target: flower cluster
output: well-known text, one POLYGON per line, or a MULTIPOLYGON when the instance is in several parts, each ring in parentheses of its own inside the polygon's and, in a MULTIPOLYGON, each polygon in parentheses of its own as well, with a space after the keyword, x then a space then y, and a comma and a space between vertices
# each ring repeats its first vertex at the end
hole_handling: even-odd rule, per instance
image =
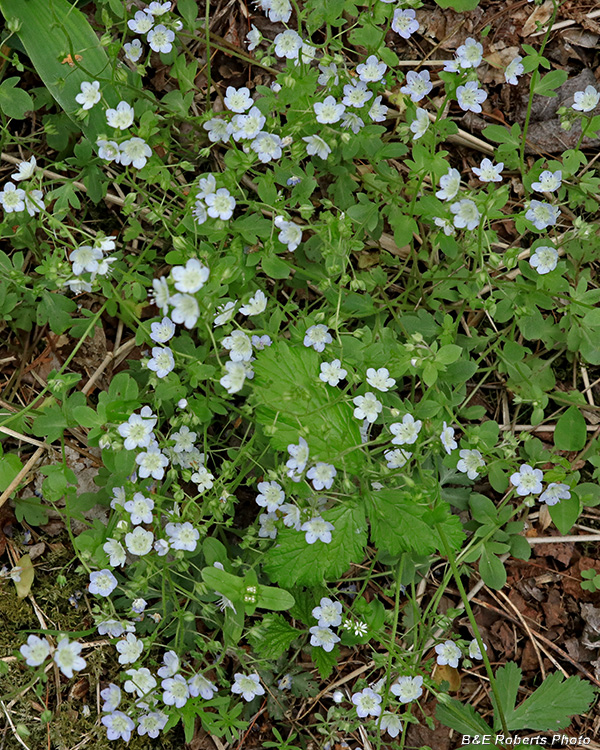
POLYGON ((13 181, 8 181, 0 192, 0 203, 5 213, 19 213, 25 211, 32 217, 45 208, 42 191, 38 189, 31 189, 26 181, 34 176, 37 164, 36 159, 33 155, 29 160, 20 162, 16 172, 11 175, 12 179, 19 184, 18 188, 13 181))

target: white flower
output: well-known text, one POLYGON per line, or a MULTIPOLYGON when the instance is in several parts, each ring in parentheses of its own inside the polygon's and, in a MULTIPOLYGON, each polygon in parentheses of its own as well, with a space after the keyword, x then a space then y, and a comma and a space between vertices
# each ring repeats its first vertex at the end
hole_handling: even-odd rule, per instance
MULTIPOLYGON (((356 69, 360 79, 363 82, 379 82, 383 77, 387 69, 387 65, 379 60, 375 55, 370 55, 367 59, 365 63, 359 64, 356 69)), ((345 93, 346 88, 345 86, 344 91, 345 93)))
POLYGON ((331 153, 331 149, 327 143, 318 135, 313 135, 301 138, 307 143, 307 151, 308 155, 316 155, 325 161, 331 153))
MULTIPOLYGON (((26 194, 25 203, 25 207, 29 215, 33 216, 41 210, 45 209, 45 205, 43 199, 43 193, 39 190, 32 190, 26 194)), ((110 260, 115 260, 113 259, 107 259, 103 262, 106 263, 110 260)))
POLYGON ((341 704, 344 700, 344 695, 341 691, 337 690, 332 694, 332 697, 333 701, 337 704, 341 704))
POLYGON ((261 538, 269 538, 274 539, 277 537, 278 531, 277 524, 278 518, 275 513, 268 513, 259 515, 260 528, 257 535, 261 538))
POLYGON ((305 347, 311 347, 318 352, 323 352, 326 345, 332 343, 333 339, 327 328, 324 324, 319 324, 308 327, 303 342, 305 347))
POLYGON ((296 59, 302 47, 303 41, 297 32, 291 29, 288 29, 283 32, 276 35, 274 42, 275 46, 274 50, 276 57, 284 57, 288 59, 296 59))
POLYGON ((308 544, 313 544, 318 540, 326 544, 331 543, 331 531, 335 530, 333 524, 327 522, 319 516, 317 516, 301 525, 300 530, 305 532, 305 539, 308 544))
POLYGON ((367 87, 366 83, 361 81, 357 82, 353 82, 344 86, 344 96, 342 100, 343 105, 361 109, 367 101, 374 95, 367 87))
POLYGON ((359 718, 364 718, 370 715, 376 717, 381 714, 381 708, 382 696, 380 695, 370 688, 365 688, 365 689, 352 695, 352 702, 356 707, 356 711, 359 718))
POLYGON ((246 368, 242 361, 229 361, 225 363, 226 374, 221 378, 219 382, 227 391, 230 394, 236 393, 240 391, 245 381, 247 374, 246 368))
POLYGON ((189 551, 193 552, 196 548, 200 535, 197 529, 195 529, 189 521, 182 523, 168 523, 165 527, 165 532, 168 536, 170 545, 173 549, 189 551))
POLYGON ((118 428, 119 434, 125 438, 124 446, 126 450, 133 450, 140 447, 148 447, 153 439, 152 431, 157 422, 156 417, 149 418, 145 418, 140 415, 132 414, 126 423, 122 423, 118 428))
POLYGON ((261 351, 268 347, 272 346, 272 342, 270 338, 267 334, 261 336, 253 335, 251 338, 253 348, 257 351, 261 351))
POLYGON ((368 392, 363 396, 357 396, 352 400, 356 407, 353 413, 354 417, 358 419, 364 419, 373 424, 382 410, 382 405, 372 392, 368 392))
POLYGON ((463 473, 467 473, 467 477, 472 480, 477 478, 479 475, 479 470, 485 466, 485 463, 481 453, 477 450, 464 449, 459 452, 460 459, 457 464, 457 470, 463 473))
POLYGON ((205 466, 201 466, 198 470, 192 474, 191 479, 197 486, 199 493, 201 493, 213 487, 214 476, 205 466))
POLYGON ((175 39, 175 35, 173 31, 166 28, 163 24, 159 24, 152 29, 147 35, 147 41, 153 51, 163 53, 165 54, 170 52, 173 46, 172 43, 175 39))
POLYGON ((146 478, 150 476, 157 480, 163 479, 165 473, 164 469, 169 463, 168 458, 160 452, 160 449, 155 445, 150 445, 146 451, 141 453, 136 456, 136 462, 139 466, 139 474, 141 478, 146 478))
POLYGON ((535 200, 531 200, 525 218, 532 222, 537 229, 541 230, 545 229, 549 226, 554 225, 558 219, 560 214, 559 208, 551 204, 535 200))
POLYGON ((199 306, 197 301, 193 296, 179 293, 170 298, 170 303, 175 306, 171 313, 171 317, 174 322, 178 324, 184 324, 186 328, 191 329, 196 323, 199 317, 199 306))
MULTIPOLYGON (((187 425, 183 425, 178 432, 172 433, 171 438, 176 442, 173 451, 176 453, 180 453, 189 451, 193 449, 195 440, 197 436, 197 433, 191 431, 187 425)), ((186 404, 179 408, 185 408, 186 404)))
POLYGON ((131 733, 135 727, 134 721, 127 715, 119 710, 102 717, 101 721, 107 729, 107 738, 111 740, 123 739, 127 743, 131 738, 131 733))
POLYGON ((158 378, 165 378, 174 368, 175 364, 173 354, 169 347, 152 347, 152 357, 147 364, 148 369, 155 372, 158 378))
POLYGON ((505 70, 504 77, 505 75, 505 81, 509 84, 514 85, 518 85, 518 77, 524 73, 524 67, 522 64, 522 57, 518 55, 508 64, 505 70))
POLYGON ((473 173, 483 182, 501 182, 502 180, 501 173, 504 166, 502 162, 495 165, 493 163, 490 159, 485 158, 481 161, 479 169, 476 167, 472 168, 473 173))
POLYGON ((305 439, 300 435, 298 445, 290 444, 286 447, 291 458, 286 462, 286 466, 289 470, 287 475, 292 478, 302 473, 306 467, 309 455, 309 448, 305 439))
POLYGON ((145 497, 141 492, 136 492, 132 500, 127 501, 124 506, 124 510, 130 514, 130 522, 135 525, 144 523, 148 524, 152 523, 153 518, 152 513, 154 506, 154 501, 150 498, 145 497))
POLYGON ((248 45, 248 51, 252 51, 258 47, 262 40, 262 35, 256 26, 252 24, 250 32, 247 33, 246 38, 248 45))
POLYGON ((17 212, 23 211, 25 208, 25 204, 26 194, 24 190, 17 187, 10 181, 5 184, 4 188, 0 193, 0 201, 6 213, 17 212))
POLYGON ((458 228, 465 228, 470 231, 476 229, 479 225, 481 217, 480 213, 475 203, 469 199, 464 199, 450 205, 450 209, 454 215, 454 225, 458 228))
POLYGON ((196 697, 200 696, 206 700, 210 700, 218 690, 215 685, 201 674, 196 674, 188 679, 189 692, 192 697, 196 697))
POLYGON ((538 246, 536 249, 534 254, 530 257, 529 262, 530 266, 536 270, 538 274, 543 275, 553 271, 557 266, 559 255, 555 248, 548 246, 538 246))
POLYGON ((152 548, 154 540, 153 532, 145 530, 142 526, 138 526, 133 529, 133 531, 126 534, 125 539, 125 545, 130 553, 137 556, 143 556, 149 553, 152 548))
MULTIPOLYGON (((442 229, 443 229, 445 235, 448 236, 454 235, 456 231, 453 224, 447 219, 443 217, 435 217, 434 220, 435 225, 442 229)), ((411 359, 411 363, 413 362, 411 359)), ((415 366, 415 364, 412 365, 415 366)))
POLYGON ((151 323, 151 331, 150 336, 152 340, 158 343, 166 343, 172 338, 175 332, 175 324, 166 316, 159 322, 155 322, 151 323))
POLYGON ((152 151, 149 145, 141 138, 134 137, 123 142, 119 146, 119 156, 117 160, 120 164, 127 166, 131 164, 135 169, 141 169, 146 165, 147 161, 152 155, 152 151))
MULTIPOLYGON (((156 687, 157 683, 156 679, 147 668, 131 669, 125 670, 125 674, 131 678, 124 683, 124 690, 128 693, 134 693, 141 698, 150 693, 156 687)), ((107 710, 105 707, 103 710, 107 710)), ((120 699, 120 690, 119 697, 120 699)))
POLYGON ((126 102, 121 100, 115 109, 108 109, 106 112, 106 118, 109 126, 120 130, 124 130, 130 127, 134 120, 134 109, 126 102))
POLYGON ((318 625, 310 628, 309 631, 311 635, 310 642, 313 647, 322 647, 324 651, 328 652, 332 651, 336 643, 340 641, 340 637, 335 634, 329 627, 322 627, 318 625))
POLYGON ((119 145, 114 141, 109 141, 102 139, 97 139, 98 152, 99 158, 109 161, 115 161, 120 159, 119 145))
POLYGON ((592 111, 597 107, 600 100, 600 93, 593 85, 588 85, 584 91, 579 91, 575 92, 572 107, 575 111, 588 112, 592 111))
POLYGON ((412 453, 399 448, 397 449, 385 451, 384 456, 387 462, 387 467, 391 469, 398 469, 403 467, 412 456, 412 453))
POLYGON ((116 684, 110 683, 108 687, 101 691, 100 695, 103 699, 105 701, 102 708, 103 711, 112 713, 120 705, 121 699, 121 690, 116 684))
POLYGON ((135 39, 130 43, 125 43, 123 46, 125 53, 126 58, 135 64, 139 60, 142 54, 142 49, 141 42, 139 39, 135 39))
POLYGON ((545 491, 539 497, 540 502, 544 502, 548 505, 555 505, 561 501, 561 500, 570 499, 571 495, 569 486, 562 483, 553 483, 555 482, 549 484, 545 491))
POLYGON ((260 132, 250 145, 251 149, 255 152, 262 163, 266 163, 274 159, 279 159, 282 155, 282 141, 278 135, 270 133, 260 132))
POLYGON ((90 110, 94 105, 100 101, 101 95, 99 90, 100 84, 97 80, 91 83, 87 81, 81 82, 81 93, 75 97, 76 102, 80 104, 83 110, 90 110))
POLYGON ((415 119, 411 122, 410 129, 414 136, 414 141, 422 137, 429 127, 430 123, 429 115, 425 109, 418 107, 417 106, 415 119))
POLYGON ((257 107, 252 107, 250 111, 246 114, 235 115, 232 121, 230 130, 236 142, 242 139, 251 140, 257 137, 261 131, 266 121, 265 117, 257 107))
POLYGON ((174 280, 174 286, 180 292, 189 294, 193 294, 200 290, 208 280, 209 276, 209 269, 202 264, 197 258, 190 258, 187 262, 185 267, 181 266, 177 266, 172 269, 171 275, 174 280))
POLYGON ((153 739, 157 738, 168 722, 168 716, 160 711, 154 711, 147 714, 142 714, 138 716, 138 733, 141 737, 146 734, 153 739))
POLYGON ((391 28, 403 38, 407 39, 419 29, 419 24, 416 18, 416 12, 412 9, 405 9, 397 8, 394 12, 391 28))
POLYGON ((340 381, 346 377, 347 371, 341 367, 341 362, 338 358, 330 362, 321 363, 320 368, 321 371, 319 377, 323 382, 327 383, 331 386, 337 386, 340 381))
POLYGON ((436 192, 436 197, 446 201, 453 199, 459 191, 461 178, 459 171, 454 168, 449 168, 447 173, 441 177, 439 183, 441 189, 436 192))
POLYGON ((258 484, 259 493, 256 498, 256 503, 261 507, 265 507, 269 513, 273 513, 280 508, 280 507, 285 500, 285 494, 280 484, 276 481, 266 482, 263 481, 258 484))
POLYGON ((118 581, 109 569, 103 569, 99 571, 91 572, 89 577, 90 581, 88 588, 90 593, 106 597, 110 595, 118 585, 118 581))
POLYGON ((323 628, 338 627, 342 621, 341 612, 342 614, 342 604, 339 602, 333 602, 330 598, 324 597, 320 601, 319 606, 312 609, 312 616, 318 620, 318 625, 323 628))
POLYGON ((478 67, 482 61, 483 53, 483 46, 474 39, 470 37, 468 37, 463 45, 459 46, 456 52, 456 56, 462 69, 474 68, 478 67))
POLYGON ((126 560, 126 553, 120 542, 112 538, 108 538, 103 547, 104 552, 109 556, 109 562, 112 567, 118 567, 125 564, 126 560))
POLYGON ((240 307, 240 312, 247 316, 253 316, 261 314, 266 308, 267 304, 267 300, 266 296, 262 290, 257 290, 254 295, 246 304, 240 307))
POLYGON ((311 467, 307 474, 307 478, 312 481, 315 490, 330 489, 337 472, 333 465, 322 462, 318 462, 315 466, 311 467))
POLYGON ((177 674, 175 677, 162 680, 161 685, 163 689, 163 702, 167 705, 173 705, 177 708, 182 708, 190 697, 188 684, 183 676, 177 674))
POLYGON ((461 652, 457 645, 452 640, 447 640, 442 644, 438 644, 435 646, 435 650, 438 655, 437 658, 437 664, 441 666, 448 665, 454 668, 458 668, 458 662, 461 656, 461 652))
POLYGON ((46 638, 40 638, 32 634, 28 636, 26 644, 23 644, 20 648, 21 655, 26 659, 26 663, 28 666, 35 667, 39 666, 46 660, 50 653, 50 645, 46 638))
POLYGON ((374 101, 368 113, 371 120, 375 122, 383 122, 386 118, 388 110, 387 106, 381 104, 382 98, 381 96, 377 96, 374 101))
POLYGON ((134 33, 145 34, 150 31, 150 30, 154 24, 154 18, 152 14, 146 11, 138 10, 135 14, 134 18, 128 21, 128 26, 134 33))
POLYGON ((151 13, 154 16, 161 16, 165 14, 170 10, 172 6, 172 2, 168 0, 162 3, 157 0, 153 0, 144 11, 151 13))
POLYGON ((235 199, 226 188, 219 188, 216 192, 206 196, 205 200, 207 207, 208 215, 213 218, 219 218, 223 220, 227 220, 231 218, 234 209, 236 205, 235 199))
POLYGON ((216 117, 209 120, 203 124, 203 128, 207 131, 210 142, 226 142, 230 139, 231 132, 229 123, 222 119, 217 117, 216 117))
POLYGON ((562 183, 562 171, 558 170, 554 172, 545 169, 540 175, 537 181, 532 183, 532 189, 539 192, 553 192, 559 189, 562 183))
POLYGON ((17 171, 11 174, 11 178, 18 182, 24 180, 31 178, 35 172, 36 167, 37 163, 36 159, 33 155, 29 160, 23 161, 20 162, 17 167, 17 171))
POLYGON ((530 494, 538 494, 542 492, 542 488, 543 472, 538 469, 533 469, 529 464, 524 464, 519 468, 519 472, 513 473, 510 478, 511 484, 516 487, 517 494, 520 496, 526 496, 530 494))
POLYGON ((169 550, 169 544, 164 540, 160 539, 155 541, 153 547, 159 557, 165 556, 169 550))
POLYGON ((264 10, 268 12, 268 16, 271 21, 287 23, 291 17, 292 7, 289 0, 266 0, 263 5, 264 10))
POLYGON ((452 451, 457 448, 457 444, 454 438, 454 429, 448 426, 444 420, 442 431, 440 435, 440 439, 445 450, 447 454, 451 454, 452 451))
POLYGON ((73 675, 73 671, 80 671, 86 667, 86 661, 79 655, 83 645, 75 641, 70 643, 67 637, 63 637, 58 644, 53 655, 53 659, 59 668, 63 675, 70 679, 73 675))
POLYGON ((247 676, 237 672, 234 676, 234 683, 231 688, 231 692, 235 694, 241 694, 244 699, 249 702, 256 696, 264 695, 265 691, 260 682, 260 678, 257 673, 253 673, 247 676))
POLYGON ((458 104, 463 111, 471 111, 479 114, 482 110, 481 104, 487 99, 487 93, 478 87, 477 81, 469 81, 463 86, 459 86, 456 91, 458 104))
POLYGON ((368 368, 366 374, 367 383, 381 392, 387 392, 389 389, 394 387, 396 383, 395 379, 391 378, 387 368, 383 367, 376 370, 373 368, 368 368))
POLYGON ((275 225, 280 231, 278 237, 279 241, 287 246, 289 252, 294 252, 302 240, 302 228, 292 221, 285 220, 283 216, 277 216, 274 221, 275 225))
POLYGON ((251 340, 242 330, 233 330, 231 335, 223 339, 223 347, 230 351, 230 359, 235 362, 249 361, 252 357, 253 350, 252 349, 251 340))
POLYGON ((124 664, 133 663, 137 661, 143 651, 144 645, 142 640, 137 639, 133 633, 128 633, 125 639, 120 640, 116 645, 116 648, 120 655, 119 655, 118 660, 120 664, 124 664))
POLYGON ((226 90, 226 95, 224 99, 225 106, 232 111, 238 113, 243 113, 252 107, 253 101, 250 95, 250 91, 246 86, 239 89, 229 86, 226 90))
POLYGON ((319 63, 318 67, 321 72, 318 78, 318 85, 327 86, 330 84, 335 87, 338 84, 339 80, 337 65, 333 62, 328 65, 324 65, 319 63))
MULTIPOLYGON (((473 639, 469 645, 469 655, 471 659, 483 660, 483 658, 480 647, 476 639, 473 639)), ((487 647, 484 642, 484 650, 487 651, 487 647)))
POLYGON ((283 519, 284 525, 289 528, 292 527, 297 531, 299 531, 301 526, 301 510, 295 505, 287 503, 281 506, 281 510, 284 514, 283 519))
POLYGON ((93 273, 97 271, 99 266, 98 261, 103 258, 102 251, 98 248, 94 248, 90 246, 83 245, 71 252, 69 258, 73 264, 72 271, 77 276, 85 272, 93 273))
POLYGON ((415 71, 409 71, 406 76, 406 81, 404 86, 400 90, 402 93, 410 96, 413 102, 418 102, 432 90, 433 86, 430 80, 430 75, 428 70, 425 70, 419 73, 415 71))
POLYGON ((120 637, 125 632, 134 632, 135 628, 134 624, 126 620, 122 622, 114 619, 108 619, 99 623, 97 627, 98 633, 101 635, 108 635, 112 638, 120 637))
POLYGON ((400 719, 396 714, 389 712, 384 712, 380 722, 380 727, 381 731, 386 731, 392 738, 396 738, 403 729, 402 723, 400 719))
POLYGON ((410 414, 405 414, 402 419, 402 423, 393 423, 390 427, 390 431, 396 436, 392 439, 392 443, 396 445, 413 444, 415 443, 418 437, 422 424, 420 420, 415 421, 413 416, 410 414))
POLYGON ((236 302, 230 301, 217 307, 217 312, 214 318, 213 324, 215 328, 216 327, 223 325, 231 320, 235 313, 236 302))
POLYGON ((421 676, 412 677, 408 676, 403 676, 398 678, 394 684, 390 687, 390 691, 399 698, 399 701, 404 704, 417 700, 423 693, 422 687, 423 681, 423 677, 421 676))
POLYGON ((345 110, 345 104, 338 104, 333 96, 329 96, 322 102, 316 102, 313 106, 317 122, 323 124, 332 124, 338 122, 341 118, 345 110))

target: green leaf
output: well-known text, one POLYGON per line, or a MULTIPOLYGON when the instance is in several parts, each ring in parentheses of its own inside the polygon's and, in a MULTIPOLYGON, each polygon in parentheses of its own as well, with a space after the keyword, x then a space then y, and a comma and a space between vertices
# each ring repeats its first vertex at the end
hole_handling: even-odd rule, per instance
POLYGON ((264 256, 261 262, 263 271, 269 278, 276 279, 287 279, 290 273, 290 265, 277 256, 273 255, 274 256, 264 256))
POLYGON ((556 504, 549 507, 550 516, 556 526, 563 535, 568 534, 579 517, 581 510, 581 504, 578 496, 573 494, 570 498, 561 500, 556 504))
POLYGON ((441 723, 463 735, 474 735, 491 734, 491 729, 474 709, 471 705, 465 704, 442 693, 438 697, 438 704, 436 710, 436 717, 441 723))
POLYGON ((525 560, 529 560, 531 556, 531 546, 525 537, 519 534, 515 534, 510 537, 510 541, 511 555, 518 559, 525 560))
POLYGON ((340 650, 337 644, 330 652, 326 652, 322 647, 313 647, 311 650, 311 657, 314 663, 317 668, 322 679, 327 679, 333 670, 334 666, 340 661, 340 650))
POLYGON ((15 500, 15 514, 18 521, 21 522, 24 520, 31 526, 39 526, 48 522, 48 511, 36 497, 29 498, 19 498, 15 500))
POLYGON ((67 422, 62 410, 58 405, 54 404, 45 409, 33 422, 32 431, 35 436, 44 438, 51 443, 59 438, 67 427, 67 422))
POLYGON ((554 434, 554 445, 558 450, 577 451, 584 448, 587 440, 587 432, 585 420, 578 407, 571 405, 558 420, 554 434))
POLYGON ((457 11, 466 11, 475 9, 479 5, 480 0, 434 0, 442 9, 451 8, 457 11))
POLYGON ((541 96, 552 97, 557 96, 555 89, 559 88, 568 79, 568 73, 564 70, 554 70, 542 77, 535 86, 534 93, 541 96))
POLYGON ((297 585, 315 585, 338 577, 348 570, 351 563, 361 561, 367 540, 366 523, 362 507, 351 502, 345 502, 322 514, 323 518, 334 525, 331 542, 326 544, 318 540, 313 544, 307 544, 304 533, 291 529, 282 529, 277 539, 277 545, 268 550, 265 556, 264 569, 270 579, 287 588, 297 585))
POLYGON ((0 458, 0 492, 4 492, 24 466, 16 454, 8 453, 0 458))
POLYGON ((507 577, 504 565, 496 555, 491 552, 487 545, 484 545, 479 565, 479 572, 484 582, 491 588, 498 590, 502 589, 506 583, 507 577))
POLYGON ((260 658, 271 659, 277 659, 288 650, 292 643, 304 633, 293 627, 280 614, 266 614, 259 623, 253 626, 248 632, 248 639, 254 650, 260 658))
POLYGON ((286 590, 274 587, 258 585, 257 598, 257 607, 274 611, 287 610, 294 606, 295 602, 294 597, 286 590))
MULTIPOLYGON (((502 713, 506 715, 512 712, 514 708, 522 675, 522 671, 515 662, 507 662, 505 665, 497 669, 495 676, 498 696, 502 713)), ((499 712, 495 694, 490 690, 490 696, 494 707, 495 727, 498 723, 499 712)))
POLYGON ((540 687, 516 709, 506 715, 507 728, 512 731, 527 729, 538 731, 547 731, 567 728, 570 724, 569 717, 586 713, 594 699, 595 691, 591 685, 574 676, 565 680, 561 672, 555 672, 548 675, 540 687))
POLYGON ((215 591, 233 601, 238 602, 243 600, 245 585, 243 580, 237 576, 215 567, 208 567, 201 570, 202 577, 206 584, 215 591))
POLYGON ((462 355, 463 349, 459 345, 449 344, 441 347, 438 351, 435 356, 436 361, 442 364, 447 365, 454 363, 462 355))
POLYGON ((18 598, 22 599, 29 595, 34 579, 34 567, 30 557, 27 553, 17 561, 16 566, 21 567, 20 580, 15 582, 18 598))
POLYGON ((34 109, 34 105, 31 96, 23 90, 15 87, 19 81, 19 77, 12 77, 3 81, 0 85, 0 108, 4 114, 11 118, 20 120, 25 118, 25 113, 34 109))

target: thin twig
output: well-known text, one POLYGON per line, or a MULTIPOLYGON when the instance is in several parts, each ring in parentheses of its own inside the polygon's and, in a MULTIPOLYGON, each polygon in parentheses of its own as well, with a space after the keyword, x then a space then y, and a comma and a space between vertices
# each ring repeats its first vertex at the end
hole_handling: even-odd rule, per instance
POLYGON ((45 451, 45 447, 40 446, 30 458, 26 464, 12 481, 4 492, 0 496, 0 507, 3 505, 30 470, 45 451))

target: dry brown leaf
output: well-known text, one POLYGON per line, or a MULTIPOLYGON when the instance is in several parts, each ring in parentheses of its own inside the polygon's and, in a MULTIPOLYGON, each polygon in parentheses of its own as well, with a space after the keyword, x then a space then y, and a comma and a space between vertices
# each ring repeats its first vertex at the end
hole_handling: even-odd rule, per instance
POLYGON ((544 24, 551 18, 554 8, 552 0, 546 0, 543 4, 535 7, 535 8, 525 23, 520 33, 522 37, 527 37, 538 30, 538 24, 544 24))

